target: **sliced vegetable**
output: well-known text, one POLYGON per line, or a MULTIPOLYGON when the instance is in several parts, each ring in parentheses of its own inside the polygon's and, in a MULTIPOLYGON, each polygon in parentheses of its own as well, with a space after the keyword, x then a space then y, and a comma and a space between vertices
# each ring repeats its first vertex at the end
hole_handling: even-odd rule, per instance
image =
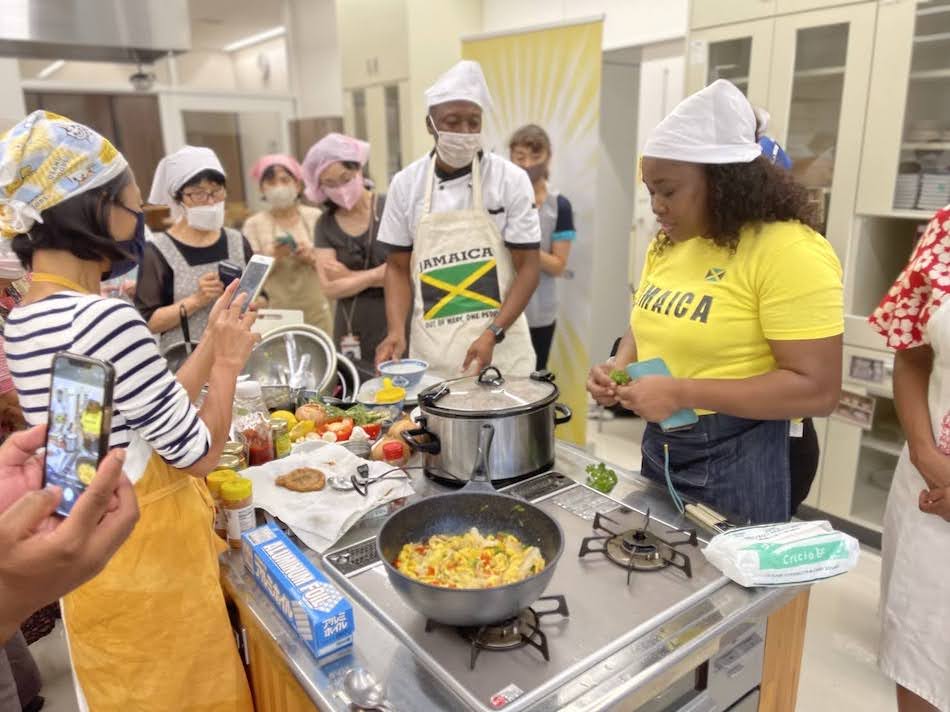
POLYGON ((594 489, 604 493, 609 493, 617 483, 618 479, 615 471, 609 468, 603 463, 588 465, 585 469, 588 476, 586 484, 594 489))
POLYGON ((297 441, 315 431, 315 425, 314 421, 308 420, 304 420, 297 422, 297 423, 290 432, 291 441, 297 441))
POLYGON ((284 420, 287 424, 288 429, 291 430, 298 424, 298 420, 293 413, 285 410, 278 410, 271 413, 271 418, 284 420))
POLYGON ((381 433, 382 427, 380 423, 368 423, 361 426, 364 431, 370 440, 374 440, 379 437, 381 433))
POLYGON ((610 378, 618 385, 626 385, 630 383, 632 379, 624 370, 616 369, 610 372, 610 378))
POLYGON ((353 431, 354 426, 354 422, 352 418, 346 417, 339 421, 326 424, 326 432, 335 434, 337 442, 348 440, 353 431))

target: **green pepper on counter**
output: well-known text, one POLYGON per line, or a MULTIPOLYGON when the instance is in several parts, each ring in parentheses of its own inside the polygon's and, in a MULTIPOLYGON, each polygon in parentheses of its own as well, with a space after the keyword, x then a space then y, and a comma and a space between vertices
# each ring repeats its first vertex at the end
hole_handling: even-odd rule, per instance
POLYGON ((617 483, 618 479, 615 471, 609 468, 603 463, 589 465, 585 468, 588 476, 586 484, 592 488, 606 494, 610 492, 617 483))
POLYGON ((626 372, 622 370, 617 369, 610 372, 610 378, 618 385, 628 385, 631 381, 631 377, 626 372))

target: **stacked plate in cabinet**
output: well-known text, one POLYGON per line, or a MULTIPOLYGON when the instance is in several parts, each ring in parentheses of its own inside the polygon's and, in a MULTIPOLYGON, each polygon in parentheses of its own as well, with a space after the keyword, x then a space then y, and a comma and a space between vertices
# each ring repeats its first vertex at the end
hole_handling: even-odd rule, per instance
POLYGON ((921 180, 920 192, 917 203, 918 209, 936 211, 950 203, 950 173, 923 173, 921 180))
POLYGON ((919 173, 902 173, 897 176, 894 200, 894 205, 895 209, 911 209, 915 207, 922 177, 919 173))

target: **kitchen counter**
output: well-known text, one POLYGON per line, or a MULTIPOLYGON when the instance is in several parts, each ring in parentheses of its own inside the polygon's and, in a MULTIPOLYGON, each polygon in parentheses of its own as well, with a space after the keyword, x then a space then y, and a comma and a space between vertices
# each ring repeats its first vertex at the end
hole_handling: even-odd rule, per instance
MULTIPOLYGON (((793 712, 807 606, 807 588, 745 589, 723 578, 706 589, 708 595, 677 610, 624 647, 562 685, 530 708, 534 712, 562 709, 574 710, 635 709, 653 699, 717 650, 724 634, 768 619, 760 696, 761 702, 741 709, 793 712)), ((352 667, 366 668, 384 685, 392 708, 401 711, 454 711, 467 708, 371 611, 354 599, 355 639, 353 647, 335 658, 316 660, 277 612, 243 566, 240 555, 232 552, 222 558, 224 588, 237 607, 244 633, 245 654, 259 712, 306 710, 351 710, 348 698, 343 690, 343 677, 352 667)), ((677 513, 665 491, 634 474, 615 467, 619 480, 611 496, 626 506, 643 511, 649 509, 656 517, 675 526, 695 526, 677 513)), ((557 443, 557 470, 580 481, 586 465, 596 460, 571 445, 557 443)), ((382 517, 369 515, 342 538, 341 544, 361 541, 373 535, 382 517)), ((445 490, 415 473, 412 482, 421 497, 445 490)), ((320 555, 302 547, 319 568, 325 568, 320 555)))

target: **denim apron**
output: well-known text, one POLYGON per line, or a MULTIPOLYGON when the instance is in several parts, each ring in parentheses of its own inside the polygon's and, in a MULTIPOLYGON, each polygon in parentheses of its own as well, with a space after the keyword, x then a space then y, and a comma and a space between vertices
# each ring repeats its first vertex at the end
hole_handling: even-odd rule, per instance
POLYGON ((649 423, 643 436, 641 475, 666 486, 664 444, 668 445, 670 480, 681 495, 709 506, 727 517, 739 519, 735 524, 783 522, 790 518, 789 422, 752 420, 721 414, 701 415, 698 423, 688 430, 664 433, 657 424, 649 423))

